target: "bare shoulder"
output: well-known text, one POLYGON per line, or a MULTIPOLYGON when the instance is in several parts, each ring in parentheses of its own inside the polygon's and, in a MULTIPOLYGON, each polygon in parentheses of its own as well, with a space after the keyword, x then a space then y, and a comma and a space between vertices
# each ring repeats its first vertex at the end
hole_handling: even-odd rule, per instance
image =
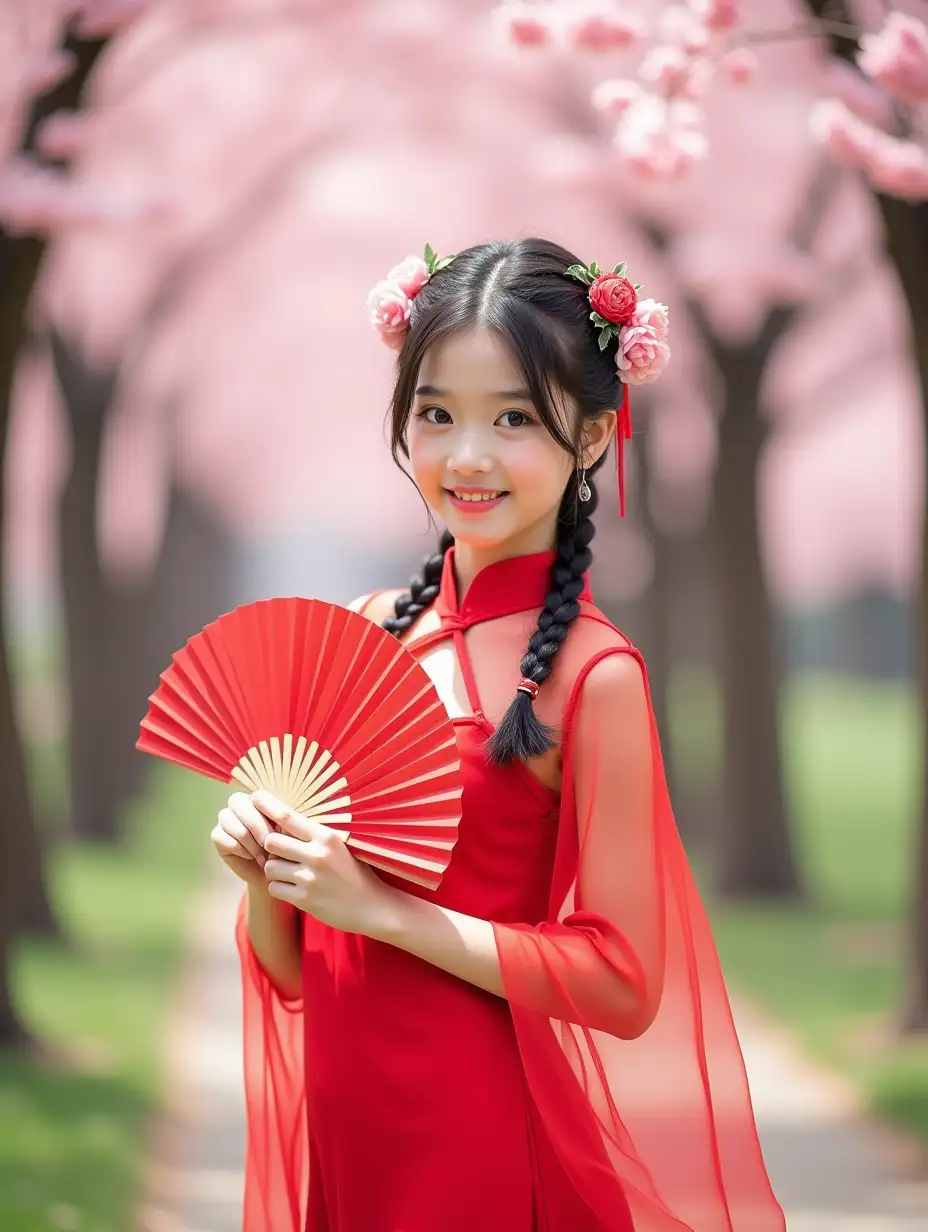
POLYGON ((356 599, 347 605, 348 609, 363 615, 374 623, 382 624, 384 620, 393 615, 397 597, 406 592, 402 589, 393 589, 376 592, 371 592, 356 599))
POLYGON ((640 663, 630 644, 624 638, 620 643, 616 642, 613 653, 604 654, 584 673, 581 685, 581 695, 584 701, 621 708, 640 705, 646 698, 645 683, 640 663))

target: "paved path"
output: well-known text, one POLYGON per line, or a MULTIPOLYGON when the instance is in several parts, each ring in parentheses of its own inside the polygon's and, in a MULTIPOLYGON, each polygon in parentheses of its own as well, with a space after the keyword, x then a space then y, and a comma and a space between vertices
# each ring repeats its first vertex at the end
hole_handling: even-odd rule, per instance
MULTIPOLYGON (((238 967, 232 939, 232 918, 239 891, 234 879, 223 871, 203 900, 192 930, 199 943, 168 1043, 173 1063, 168 1101, 171 1113, 153 1148, 150 1201, 140 1214, 138 1232, 239 1232, 242 1137, 238 967)), ((775 1189, 787 1212, 789 1232, 928 1232, 928 1172, 890 1137, 862 1123, 855 1115, 850 1096, 840 1083, 824 1076, 800 1057, 785 1039, 742 1007, 737 1014, 764 1148, 775 1189)))

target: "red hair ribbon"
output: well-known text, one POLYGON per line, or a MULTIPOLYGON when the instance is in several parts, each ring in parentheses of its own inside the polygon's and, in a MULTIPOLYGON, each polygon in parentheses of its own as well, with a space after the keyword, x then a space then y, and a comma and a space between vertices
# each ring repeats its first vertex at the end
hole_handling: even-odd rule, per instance
POLYGON ((625 478, 624 465, 624 445, 626 440, 631 440, 632 434, 629 388, 627 384, 623 384, 623 399, 618 411, 618 420, 616 434, 616 444, 620 517, 624 517, 626 512, 625 478))

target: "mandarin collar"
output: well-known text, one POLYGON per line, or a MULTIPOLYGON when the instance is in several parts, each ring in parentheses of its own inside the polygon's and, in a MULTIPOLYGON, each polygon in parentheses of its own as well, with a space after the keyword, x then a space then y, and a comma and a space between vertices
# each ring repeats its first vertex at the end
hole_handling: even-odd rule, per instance
MULTIPOLYGON (((465 627, 520 612, 542 608, 552 585, 552 569, 558 554, 552 550, 505 559, 486 566, 476 574, 459 605, 454 570, 454 546, 445 553, 439 593, 436 600, 436 607, 443 620, 450 618, 465 627)), ((593 601, 589 578, 586 574, 580 600, 593 601)))

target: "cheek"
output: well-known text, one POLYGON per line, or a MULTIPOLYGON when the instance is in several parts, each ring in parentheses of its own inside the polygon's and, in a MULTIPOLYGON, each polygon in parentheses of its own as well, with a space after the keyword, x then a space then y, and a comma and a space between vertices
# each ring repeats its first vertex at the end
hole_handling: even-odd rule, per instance
POLYGON ((415 428, 411 428, 407 440, 410 467, 413 477, 420 488, 434 486, 444 464, 444 456, 438 442, 419 432, 415 428))
POLYGON ((573 465, 569 457, 550 439, 539 434, 513 443, 507 455, 507 471, 513 484, 521 494, 541 503, 559 499, 571 472, 573 465))

